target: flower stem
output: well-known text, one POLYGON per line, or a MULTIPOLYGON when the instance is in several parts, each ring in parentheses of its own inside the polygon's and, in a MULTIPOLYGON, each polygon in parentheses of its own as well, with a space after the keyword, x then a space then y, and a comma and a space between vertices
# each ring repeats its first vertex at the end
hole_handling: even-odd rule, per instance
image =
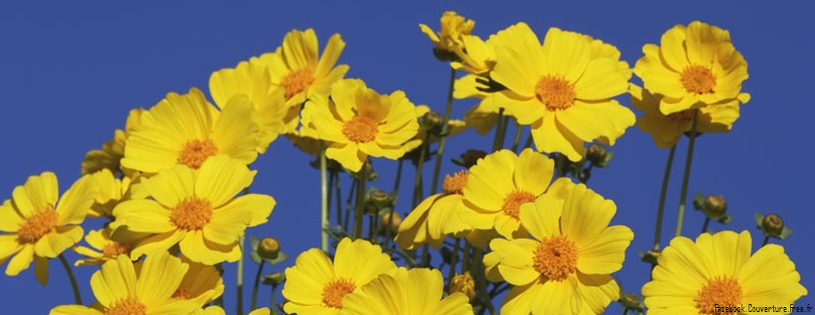
POLYGON ((420 154, 418 162, 416 166, 416 175, 414 183, 414 189, 412 197, 411 209, 415 208, 418 204, 423 195, 422 178, 423 169, 423 165, 425 161, 429 145, 430 136, 431 135, 427 134, 420 148, 420 154))
POLYGON ((762 247, 768 244, 770 238, 769 236, 765 236, 763 243, 762 242, 762 247))
POLYGON ((276 289, 277 285, 273 285, 272 288, 270 296, 270 305, 271 315, 276 315, 278 314, 277 310, 277 306, 275 305, 275 301, 276 289))
POLYGON ((83 305, 79 288, 75 277, 70 265, 65 258, 63 254, 61 254, 58 256, 63 266, 64 267, 69 278, 74 295, 75 299, 75 303, 78 305, 83 305))
POLYGON ((319 141, 320 151, 320 167, 321 189, 321 223, 320 227, 321 241, 321 248, 323 252, 328 252, 328 234, 326 230, 328 227, 328 221, 327 223, 329 213, 328 192, 327 169, 325 142, 321 140, 319 141))
MULTIPOLYGON (((475 279, 477 286, 477 291, 482 301, 490 312, 490 314, 495 315, 496 313, 493 305, 488 293, 487 288, 485 272, 485 268, 483 263, 483 259, 484 249, 475 249, 474 252, 471 274, 475 275, 475 279)), ((482 311, 483 314, 483 308, 482 311)))
POLYGON ((241 255, 238 262, 237 267, 236 283, 237 289, 236 293, 237 297, 236 306, 236 315, 243 315, 243 276, 245 249, 244 242, 245 244, 245 236, 241 235, 238 241, 238 245, 241 251, 241 255))
MULTIPOLYGON (((437 193, 437 187, 440 175, 442 161, 447 135, 445 134, 440 137, 438 148, 436 152, 436 157, 430 191, 430 195, 437 193)), ((447 134, 449 131, 448 123, 452 108, 455 77, 455 69, 451 68, 451 74, 445 110, 443 118, 442 128, 447 134)))
POLYGON ((265 261, 263 260, 262 259, 258 267, 255 278, 252 293, 250 305, 250 309, 252 310, 256 309, 257 305, 257 297, 260 279, 264 265, 265 261))
POLYGON ((359 186, 357 192, 357 197, 356 210, 354 216, 354 226, 353 239, 359 239, 362 235, 362 231, 364 207, 365 192, 368 175, 364 164, 360 172, 360 177, 359 186))
POLYGON ((520 144, 520 140, 522 135, 523 128, 524 127, 519 124, 516 121, 515 125, 517 128, 516 132, 511 149, 514 153, 517 149, 520 144))
POLYGON ((460 244, 460 238, 455 238, 454 244, 450 260, 450 264, 448 274, 447 280, 448 286, 452 283, 452 280, 456 273, 456 268, 458 257, 458 252, 460 244))
POLYGON ((693 116, 688 149, 680 196, 679 207, 676 226, 675 236, 680 236, 682 233, 682 227, 687 196, 687 191, 690 173, 695 140, 697 133, 696 129, 698 117, 698 109, 695 109, 693 116))
POLYGON ((350 213, 352 205, 353 196, 355 196, 355 191, 359 186, 360 181, 358 179, 354 179, 347 198, 343 225, 343 229, 347 234, 350 217, 350 213))
POLYGON ((676 149, 676 145, 673 145, 670 150, 665 169, 660 194, 658 207, 656 221, 656 226, 654 240, 654 249, 659 251, 661 240, 661 229, 663 222, 664 210, 665 206, 665 202, 671 169, 676 149))
POLYGON ((499 150, 501 148, 502 144, 502 138, 501 130, 503 129, 504 113, 504 109, 502 106, 500 109, 499 107, 498 118, 498 122, 496 126, 495 132, 495 136, 493 144, 492 151, 495 152, 499 150))
POLYGON ((710 220, 711 219, 706 217, 703 225, 701 233, 703 233, 707 232, 708 227, 710 220))

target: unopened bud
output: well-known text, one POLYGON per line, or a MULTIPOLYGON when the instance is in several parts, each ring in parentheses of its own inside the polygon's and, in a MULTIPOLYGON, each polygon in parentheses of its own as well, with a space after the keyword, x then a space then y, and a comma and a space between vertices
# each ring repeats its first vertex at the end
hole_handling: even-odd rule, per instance
POLYGON ((657 249, 648 249, 642 256, 642 261, 650 263, 653 265, 656 265, 658 261, 659 256, 661 255, 661 251, 657 249))
POLYGON ((768 214, 762 219, 761 226, 765 233, 769 235, 776 236, 780 236, 784 228, 784 224, 782 219, 779 215, 775 214, 768 214))
POLYGON ((390 227, 391 231, 395 232, 399 230, 399 226, 402 224, 402 219, 399 213, 395 212, 390 212, 383 214, 380 218, 380 227, 390 227), (391 213, 394 215, 391 217, 391 213))
POLYGON ((469 149, 460 156, 466 168, 470 168, 477 164, 478 160, 479 160, 487 156, 487 154, 485 151, 469 149))
POLYGON ((588 148, 586 152, 586 159, 592 164, 596 166, 600 165, 604 165, 606 163, 607 153, 606 149, 602 146, 597 144, 591 144, 588 148))
POLYGON ((368 192, 364 205, 364 208, 366 212, 373 215, 379 213, 380 210, 387 208, 393 207, 393 205, 395 200, 386 192, 373 188, 368 192))
POLYGON ((257 249, 257 252, 260 257, 267 259, 276 259, 280 252, 280 244, 278 239, 271 237, 264 237, 260 242, 257 249))
POLYGON ((438 112, 430 111, 425 113, 420 120, 420 124, 423 129, 428 133, 435 136, 443 136, 444 126, 444 120, 442 116, 438 112))
POLYGON ((634 293, 626 293, 622 295, 620 299, 620 303, 625 307, 632 309, 637 309, 640 307, 641 301, 638 295, 634 293))
POLYGON ((464 293, 471 301, 475 298, 476 294, 474 281, 469 272, 465 272, 464 274, 459 274, 455 275, 451 281, 449 289, 449 293, 452 294, 458 292, 464 293))
POLYGON ((264 276, 263 281, 264 284, 269 285, 276 286, 285 281, 285 274, 282 272, 276 272, 278 273, 269 274, 264 276))
POLYGON ((703 210, 715 216, 720 216, 725 214, 727 207, 727 205, 722 195, 710 195, 705 198, 703 204, 703 210))

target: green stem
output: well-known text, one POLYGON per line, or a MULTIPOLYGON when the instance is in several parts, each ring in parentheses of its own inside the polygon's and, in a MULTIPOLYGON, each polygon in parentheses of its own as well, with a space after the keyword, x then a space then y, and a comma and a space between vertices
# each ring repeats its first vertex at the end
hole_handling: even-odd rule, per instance
POLYGON ((270 296, 270 305, 271 315, 276 315, 278 314, 277 310, 277 306, 275 305, 275 301, 276 289, 277 285, 273 285, 272 288, 270 296))
POLYGON ((74 294, 75 300, 76 305, 83 305, 79 288, 76 279, 69 263, 65 258, 63 254, 61 254, 57 257, 59 257, 60 261, 65 269, 70 281, 71 286, 74 294))
POLYGON ((470 256, 471 246, 469 242, 465 238, 465 243, 463 249, 462 267, 462 271, 467 270, 469 269, 470 261, 470 256))
POLYGON ((529 136, 525 142, 523 147, 524 149, 529 148, 531 148, 534 139, 533 138, 530 130, 530 134, 529 136))
POLYGON ((478 293, 482 301, 490 312, 490 314, 495 315, 496 313, 493 305, 488 293, 487 288, 485 272, 485 269, 483 265, 483 249, 476 249, 472 264, 473 270, 471 270, 471 274, 475 275, 475 278, 478 289, 478 293))
POLYGON ((711 219, 706 217, 703 225, 701 233, 703 233, 707 232, 708 227, 710 220, 711 219))
POLYGON ((330 177, 329 184, 335 187, 334 199, 336 199, 336 207, 337 225, 341 225, 343 221, 342 210, 341 195, 340 182, 339 177, 336 171, 330 171, 330 177))
POLYGON ((517 128, 516 132, 511 149, 513 152, 517 151, 518 147, 520 143, 521 135, 522 137, 523 126, 519 125, 516 120, 515 122, 517 122, 515 124, 517 128))
POLYGON ((328 192, 327 170, 326 151, 325 144, 322 140, 319 141, 320 153, 320 167, 321 189, 321 222, 320 226, 321 242, 321 248, 324 252, 328 253, 328 234, 326 229, 328 228, 328 222, 327 222, 329 213, 328 192))
POLYGON ((460 238, 456 238, 454 242, 454 244, 450 260, 450 264, 448 274, 447 280, 448 286, 452 283, 453 282, 451 282, 456 273, 456 267, 460 242, 460 238))
POLYGON ((664 209, 667 192, 668 185, 669 181, 670 173, 676 149, 676 145, 675 144, 671 147, 664 172, 662 185, 660 193, 657 215, 656 220, 656 227, 654 239, 654 249, 659 251, 661 240, 661 228, 663 223, 664 209))
POLYGON ((244 261, 244 257, 246 252, 244 251, 245 247, 244 245, 245 241, 245 235, 240 235, 238 242, 238 247, 240 245, 241 255, 238 261, 237 269, 236 282, 237 291, 236 293, 237 297, 236 306, 236 315, 243 315, 243 277, 244 261))
POLYGON ((346 204, 345 215, 344 214, 345 219, 343 223, 343 232, 344 230, 347 234, 350 218, 350 213, 352 205, 352 200, 355 195, 355 190, 358 189, 360 181, 356 179, 355 178, 350 189, 348 196, 346 204))
POLYGON ((682 233, 682 227, 687 196, 687 191, 690 173, 695 140, 697 133, 696 129, 699 109, 694 109, 688 149, 681 190, 680 197, 675 236, 680 236, 682 233))
POLYGON ((252 293, 250 305, 250 309, 252 310, 256 309, 257 305, 257 298, 260 280, 265 261, 263 260, 262 259, 258 267, 255 278, 252 293))
POLYGON ((360 178, 359 187, 357 191, 357 199, 356 210, 354 216, 354 228, 353 239, 359 239, 362 235, 362 229, 363 221, 365 192, 367 181, 368 173, 366 169, 364 164, 360 172, 360 178))
MULTIPOLYGON (((440 176, 441 167, 447 135, 445 134, 440 137, 438 148, 436 152, 436 157, 430 191, 430 195, 437 193, 437 187, 440 176)), ((455 78, 455 69, 451 69, 451 73, 445 110, 443 118, 442 129, 445 133, 449 132, 448 124, 450 115, 452 110, 453 97, 455 78)))
POLYGON ((430 258, 429 251, 429 245, 425 243, 422 247, 421 259, 421 263, 420 267, 428 267, 429 265, 430 258))
POLYGON ((500 139, 501 135, 502 125, 504 114, 504 109, 502 106, 500 109, 499 107, 498 118, 498 122, 495 129, 495 135, 493 144, 492 151, 495 152, 499 150, 501 146, 501 141, 500 139))
POLYGON ((770 238, 769 236, 765 236, 763 243, 762 242, 762 247, 768 244, 770 238))
POLYGON ((403 159, 399 159, 398 161, 397 168, 393 191, 397 193, 400 185, 404 159, 403 161, 403 159))
POLYGON ((429 145, 430 138, 430 134, 427 134, 420 148, 420 154, 418 162, 416 166, 416 175, 414 183, 414 189, 412 197, 411 209, 415 208, 418 204, 421 199, 423 194, 422 179, 423 167, 428 149, 429 145))

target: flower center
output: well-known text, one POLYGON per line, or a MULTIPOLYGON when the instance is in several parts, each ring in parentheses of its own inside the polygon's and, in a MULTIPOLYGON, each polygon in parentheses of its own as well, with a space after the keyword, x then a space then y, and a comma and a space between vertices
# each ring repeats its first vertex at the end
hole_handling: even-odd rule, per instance
POLYGON ((345 123, 342 130, 343 134, 350 140, 357 143, 363 143, 373 141, 378 133, 378 123, 374 120, 366 116, 356 116, 345 123))
POLYGON ((725 306, 740 306, 742 298, 742 290, 737 280, 731 277, 715 277, 703 288, 699 292, 698 297, 695 299, 697 308, 700 314, 736 314, 739 312, 724 312, 723 309, 726 310, 725 306))
POLYGON ((462 194, 463 189, 467 182, 468 176, 468 170, 463 170, 456 173, 452 176, 447 174, 442 184, 442 188, 446 193, 451 194, 462 194))
POLYGON ((107 310, 106 315, 147 315, 147 307, 135 298, 126 298, 115 303, 107 310))
POLYGON ((186 288, 180 287, 172 294, 171 299, 178 300, 190 300, 192 296, 190 292, 186 288))
POLYGON ((180 202, 173 210, 171 215, 171 219, 176 226, 189 231, 202 229, 206 224, 210 222, 212 215, 212 207, 209 201, 193 197, 191 197, 180 202))
POLYGON ((46 209, 35 214, 24 221, 20 226, 18 230, 18 241, 22 244, 34 244, 41 238, 56 228, 59 216, 50 205, 46 209))
POLYGON ((341 309, 342 307, 341 301, 344 296, 354 291, 356 287, 353 282, 347 279, 343 278, 338 279, 334 280, 324 287, 322 294, 322 302, 327 306, 338 309, 341 309))
POLYGON ((672 113, 667 115, 668 118, 676 122, 691 122, 694 114, 694 109, 688 109, 678 112, 672 113))
POLYGON ((104 256, 110 258, 114 258, 121 254, 125 254, 129 252, 130 248, 129 244, 125 243, 112 242, 112 243, 107 244, 102 248, 104 256))
POLYGON ((709 67, 706 67, 698 65, 691 65, 685 69, 681 75, 681 82, 687 91, 700 94, 708 93, 712 92, 716 84, 716 78, 709 67))
POLYGON ((217 154, 218 148, 212 140, 207 139, 203 141, 199 140, 192 140, 186 143, 179 154, 177 161, 180 164, 188 165, 190 168, 197 169, 206 161, 206 159, 217 154))
POLYGON ((547 109, 551 111, 562 110, 572 106, 576 97, 576 93, 567 80, 556 76, 548 75, 540 79, 535 88, 536 98, 545 105, 547 109))
POLYGON ((313 72, 315 72, 311 68, 307 67, 305 68, 290 72, 285 76, 284 76, 280 85, 284 87, 285 90, 284 95, 287 100, 291 98, 295 95, 302 92, 312 84, 315 80, 313 72))
POLYGON ((533 263, 534 269, 549 280, 560 281, 566 279, 568 275, 575 272, 578 256, 577 248, 573 242, 564 236, 556 236, 543 240, 534 252, 533 263))
POLYGON ((515 190, 507 195, 504 199, 502 209, 505 214, 517 220, 519 219, 519 207, 523 204, 536 201, 536 196, 524 190, 515 190))

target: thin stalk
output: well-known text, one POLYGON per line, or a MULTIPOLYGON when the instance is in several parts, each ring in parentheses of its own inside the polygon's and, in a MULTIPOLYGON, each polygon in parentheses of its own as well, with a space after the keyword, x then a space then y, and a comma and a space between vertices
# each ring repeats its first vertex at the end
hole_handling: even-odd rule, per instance
POLYGON ((256 309, 257 305, 257 297, 259 285, 260 280, 265 261, 263 260, 262 259, 258 267, 255 278, 251 297, 250 308, 252 310, 256 309))
POLYGON ((404 160, 403 159, 399 159, 398 161, 397 168, 393 191, 396 192, 398 191, 400 184, 404 160))
POLYGON ((321 242, 321 248, 324 252, 328 252, 328 234, 326 230, 328 226, 329 204, 328 199, 329 189, 328 191, 327 168, 327 164, 324 141, 319 141, 320 151, 320 167, 321 189, 321 222, 320 226, 321 242))
POLYGON ((654 239, 654 249, 659 251, 661 244, 661 228, 663 223, 663 219, 665 202, 671 169, 676 149, 676 145, 673 145, 670 150, 665 169, 663 179, 659 200, 657 215, 656 220, 656 227, 654 239))
POLYGON ((499 107, 498 118, 498 122, 495 131, 495 136, 492 149, 493 152, 498 151, 501 147, 502 143, 501 136, 501 130, 503 129, 504 113, 504 109, 502 106, 500 109, 499 107))
POLYGON ((529 136, 525 142, 523 147, 524 149, 529 148, 531 148, 534 139, 533 138, 530 130, 530 134, 529 136))
POLYGON ((463 248, 462 269, 462 270, 466 270, 469 269, 470 257, 471 246, 469 242, 465 238, 465 243, 463 248))
POLYGON ((413 191, 411 207, 412 209, 416 207, 423 194, 422 180, 423 166, 429 146, 430 134, 427 134, 421 146, 420 151, 421 149, 418 163, 416 166, 416 175, 414 183, 414 191, 413 191))
POLYGON ((703 225, 701 233, 703 233, 707 232, 708 227, 710 220, 711 219, 706 217, 703 225))
POLYGON ((67 275, 68 275, 73 292, 75 299, 75 303, 78 305, 83 305, 79 288, 76 279, 68 261, 67 261, 62 253, 57 257, 59 257, 60 261, 65 269, 67 275))
POLYGON ((765 236, 763 243, 762 242, 762 247, 768 244, 770 238, 769 236, 765 236))
POLYGON ((236 296, 237 294, 236 309, 236 315, 243 315, 243 276, 245 249, 244 242, 245 244, 245 236, 241 235, 238 241, 241 253, 237 266, 236 285, 237 289, 236 296))
MULTIPOLYGON (((437 193, 437 187, 440 176, 441 167, 447 135, 445 135, 440 138, 438 148, 436 152, 436 158, 430 191, 430 195, 437 193)), ((448 123, 452 108, 454 86, 455 80, 455 69, 451 69, 451 73, 447 98, 445 110, 443 118, 442 130, 448 130, 448 123)))
POLYGON ((456 267, 460 242, 460 238, 456 238, 453 247, 448 274, 447 279, 448 287, 452 282, 452 280, 456 273, 456 267))
POLYGON ((276 315, 278 314, 277 309, 275 302, 276 289, 277 285, 273 285, 272 288, 270 296, 270 305, 271 315, 276 315))
POLYGON ((515 125, 517 129, 516 132, 511 149, 513 152, 517 151, 518 147, 520 143, 521 135, 522 137, 523 126, 519 125, 516 120, 515 125))
POLYGON ((682 228, 684 216, 688 185, 695 140, 697 133, 696 129, 699 109, 695 109, 693 116, 687 155, 680 196, 679 207, 676 227, 675 236, 680 236, 682 233, 682 228))
POLYGON ((347 234, 350 217, 350 213, 352 205, 352 199, 354 195, 355 197, 355 190, 358 188, 359 184, 359 180, 355 179, 354 180, 348 195, 346 204, 345 215, 344 214, 345 219, 343 223, 343 229, 347 234))
POLYGON ((477 275, 475 277, 477 287, 477 291, 482 301, 490 312, 490 314, 495 315, 496 313, 493 305, 488 293, 485 274, 485 270, 483 264, 483 249, 475 249, 475 255, 473 259, 471 274, 477 275))
POLYGON ((338 225, 342 224, 343 220, 342 212, 341 193, 339 176, 336 171, 330 171, 330 184, 333 184, 335 188, 335 193, 334 193, 336 201, 336 209, 337 223, 338 225))
POLYGON ((354 228, 353 239, 359 239, 362 235, 362 230, 363 220, 364 206, 365 192, 368 174, 364 165, 363 166, 360 172, 360 178, 359 187, 357 191, 357 199, 356 210, 354 216, 354 228))

